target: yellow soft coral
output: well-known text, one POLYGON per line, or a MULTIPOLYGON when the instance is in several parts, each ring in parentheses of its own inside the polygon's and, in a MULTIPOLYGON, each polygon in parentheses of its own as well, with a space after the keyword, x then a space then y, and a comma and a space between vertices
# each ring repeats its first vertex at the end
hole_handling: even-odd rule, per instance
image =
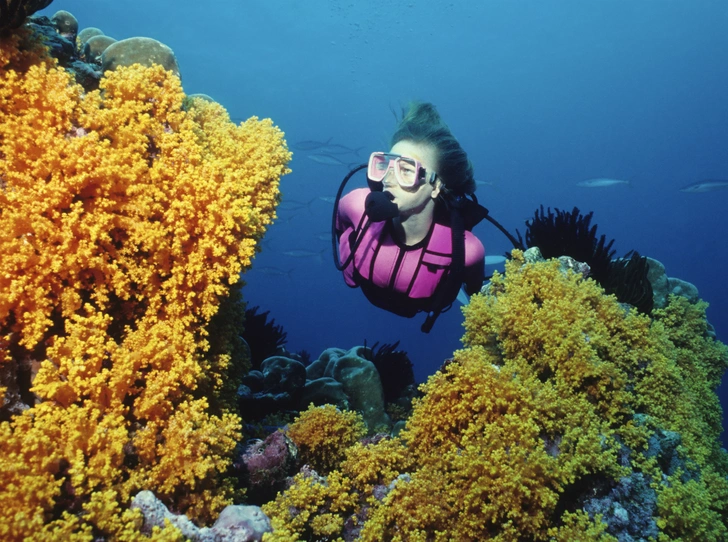
POLYGON ((333 405, 325 405, 317 407, 312 404, 308 409, 300 414, 290 426, 287 432, 289 436, 299 448, 300 460, 304 463, 309 464, 320 473, 326 473, 338 467, 345 455, 346 449, 351 446, 366 434, 366 427, 360 414, 352 411, 341 411, 333 405))
POLYGON ((554 388, 526 375, 521 376, 508 367, 499 368, 493 363, 499 359, 480 346, 456 353, 455 360, 431 378, 423 388, 426 396, 416 402, 412 416, 402 434, 417 467, 406 480, 400 480, 365 525, 362 535, 365 540, 391 539, 396 540, 419 539, 430 533, 439 533, 434 539, 487 539, 510 540, 522 535, 541 540, 564 488, 585 474, 604 473, 615 476, 619 473, 614 446, 606 447, 602 432, 607 428, 585 409, 589 403, 559 398, 554 388), (570 429, 578 423, 578 432, 570 429))
POLYGON ((278 184, 291 158, 280 131, 268 120, 251 119, 236 127, 219 104, 193 100, 190 109, 183 108, 184 95, 178 78, 158 67, 134 66, 107 73, 97 92, 84 93, 63 70, 30 46, 19 47, 18 35, 0 39, 0 286, 0 364, 22 359, 38 369, 32 384, 38 404, 1 425, 0 505, 9 519, 0 525, 0 539, 19 539, 45 531, 91 540, 93 533, 124 539, 135 527, 124 511, 131 495, 142 489, 158 489, 164 502, 205 522, 231 500, 231 486, 222 478, 239 432, 240 418, 218 407, 213 413, 200 391, 221 389, 230 356, 218 350, 211 356, 206 331, 221 302, 253 257, 257 243, 274 217, 279 195, 278 184))
POLYGON ((719 436, 722 431, 722 411, 718 397, 715 392, 728 365, 728 347, 708 335, 705 311, 708 303, 691 304, 683 297, 670 295, 667 307, 653 311, 656 326, 665 336, 674 352, 668 363, 645 368, 645 373, 638 386, 638 395, 646 406, 660 413, 660 419, 667 429, 679 432, 691 458, 702 466, 710 462, 726 461, 725 455, 720 448, 719 436))
MULTIPOLYGON (((655 311, 655 320, 620 305, 614 297, 605 295, 595 282, 569 271, 562 271, 557 262, 526 263, 519 250, 506 266, 506 274, 494 276, 488 295, 475 295, 465 310, 465 348, 421 387, 424 396, 415 401, 413 411, 399 439, 350 446, 343 461, 329 476, 348 480, 341 488, 355 503, 353 513, 362 540, 575 540, 612 541, 617 539, 606 531, 623 528, 622 519, 593 512, 610 499, 628 506, 641 502, 633 527, 660 526, 660 541, 697 533, 710 541, 725 537, 728 508, 725 455, 716 448, 720 414, 712 390, 726 365, 726 350, 707 335, 703 308, 673 298, 665 311, 655 311), (681 432, 685 442, 674 451, 658 442, 667 430, 681 432), (619 495, 629 485, 637 493, 635 478, 653 483, 650 490, 629 496, 619 495), (689 470, 664 477, 665 464, 683 465, 689 470), (577 508, 590 503, 590 513, 577 508), (688 427, 696 419, 696 430, 688 427)), ((309 532, 317 516, 291 514, 290 496, 310 493, 310 480, 299 479, 270 505, 280 539, 309 532)), ((333 528, 331 536, 343 536, 333 528)))
POLYGON ((264 512, 270 517, 274 532, 264 535, 263 540, 269 542, 280 542, 290 540, 332 540, 343 541, 341 534, 345 522, 353 516, 356 508, 357 496, 352 491, 350 480, 338 471, 333 471, 325 479, 314 473, 299 473, 294 477, 291 487, 283 493, 274 501, 263 506, 264 512))

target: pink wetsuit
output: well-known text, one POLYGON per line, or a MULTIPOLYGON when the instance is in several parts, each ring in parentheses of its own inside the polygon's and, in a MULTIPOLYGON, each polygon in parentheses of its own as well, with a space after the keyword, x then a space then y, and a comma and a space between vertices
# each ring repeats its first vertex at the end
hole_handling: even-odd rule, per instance
MULTIPOLYGON (((432 298, 438 286, 449 270, 452 262, 452 232, 449 226, 434 222, 425 239, 416 245, 407 246, 393 238, 391 219, 380 222, 372 222, 366 231, 352 261, 344 271, 345 282, 352 287, 361 287, 366 296, 373 304, 402 316, 413 316, 420 311, 432 310, 432 298)), ((336 227, 339 238, 339 251, 342 262, 347 259, 351 251, 350 240, 361 234, 357 230, 365 211, 365 199, 371 190, 364 188, 354 190, 340 199, 336 227)), ((480 240, 469 231, 465 231, 465 265, 463 281, 469 294, 479 291, 484 277, 484 248, 480 240)))

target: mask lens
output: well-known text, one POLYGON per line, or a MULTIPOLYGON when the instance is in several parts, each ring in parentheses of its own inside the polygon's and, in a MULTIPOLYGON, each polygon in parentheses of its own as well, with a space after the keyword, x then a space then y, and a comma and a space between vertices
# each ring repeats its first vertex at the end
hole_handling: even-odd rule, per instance
POLYGON ((413 159, 406 157, 398 157, 395 162, 396 166, 395 171, 399 184, 403 187, 412 187, 417 184, 419 168, 418 163, 413 159))
POLYGON ((391 156, 387 155, 384 153, 379 153, 375 152, 370 156, 368 168, 368 176, 370 180, 377 182, 381 182, 385 177, 389 167, 391 156))

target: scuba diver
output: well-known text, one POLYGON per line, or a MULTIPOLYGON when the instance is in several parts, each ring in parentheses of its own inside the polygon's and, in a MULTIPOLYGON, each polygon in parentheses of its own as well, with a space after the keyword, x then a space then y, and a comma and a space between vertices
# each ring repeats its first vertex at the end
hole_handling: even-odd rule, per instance
POLYGON ((488 211, 477 203, 472 162, 431 103, 413 103, 401 120, 391 140, 389 152, 372 152, 368 162, 353 169, 343 181, 337 195, 332 222, 332 241, 335 262, 349 287, 360 287, 371 304, 401 316, 412 317, 419 312, 428 313, 421 331, 428 333, 440 313, 448 309, 458 296, 462 286, 468 296, 480 291, 484 278, 484 245, 470 230, 485 217, 495 224, 515 243, 510 234, 488 216, 488 211), (366 167, 369 188, 356 189, 341 197, 347 182, 353 174, 366 167))

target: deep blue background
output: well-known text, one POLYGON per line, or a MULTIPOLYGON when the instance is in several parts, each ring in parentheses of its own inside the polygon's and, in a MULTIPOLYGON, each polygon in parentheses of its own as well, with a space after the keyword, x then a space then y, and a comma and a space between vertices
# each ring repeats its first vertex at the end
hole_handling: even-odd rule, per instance
MULTIPOLYGON (((348 162, 363 162, 369 151, 384 150, 395 124, 392 113, 413 98, 434 102, 474 162, 477 179, 490 183, 479 188, 478 197, 508 229, 521 228, 539 205, 594 212, 594 220, 621 255, 631 249, 663 261, 669 275, 693 282, 710 305, 708 315, 721 340, 728 341, 728 291, 725 286, 728 190, 694 195, 677 191, 680 187, 705 178, 728 179, 728 4, 724 0, 676 1, 622 0, 441 2, 437 1, 246 0, 220 1, 56 0, 43 14, 65 9, 77 16, 81 27, 96 26, 114 38, 150 36, 170 46, 177 54, 186 93, 208 93, 227 108, 232 118, 269 117, 285 132, 289 146, 303 140, 328 140, 362 150, 359 157, 341 157, 348 162), (594 176, 627 179, 632 185, 601 189, 580 189, 574 183, 594 176)), ((462 315, 457 308, 442 316, 429 336, 419 332, 422 318, 401 319, 369 306, 359 291, 348 289, 332 264, 329 244, 320 238, 329 228, 332 205, 318 198, 333 196, 348 168, 318 164, 297 151, 281 187, 286 203, 313 201, 306 209, 280 212, 280 220, 271 228, 251 271, 246 274, 246 298, 272 315, 287 330, 289 350, 307 349, 316 357, 326 347, 399 340, 416 365, 416 377, 423 382, 460 344, 462 315), (321 257, 291 258, 282 251, 304 249, 323 252, 321 257), (263 274, 262 267, 291 271, 287 277, 263 274)), ((508 241, 494 228, 484 223, 475 229, 491 255, 509 249, 508 241)), ((728 401, 728 389, 722 387, 724 409, 728 401)))

